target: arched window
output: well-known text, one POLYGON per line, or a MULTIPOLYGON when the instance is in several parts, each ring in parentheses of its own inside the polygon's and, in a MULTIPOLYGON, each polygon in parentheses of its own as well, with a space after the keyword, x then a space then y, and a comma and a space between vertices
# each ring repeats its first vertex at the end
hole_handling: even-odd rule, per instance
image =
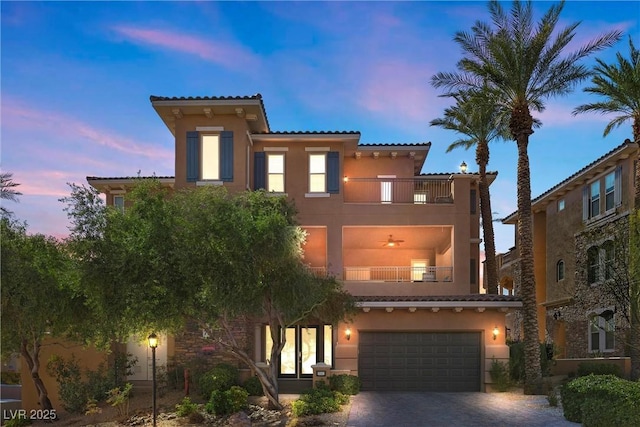
POLYGON ((563 260, 559 260, 557 263, 556 268, 556 281, 560 281, 564 279, 565 274, 564 265, 565 267, 564 262, 563 260))
POLYGON ((599 279, 599 251, 597 247, 593 246, 588 249, 587 254, 587 282, 590 284, 596 283, 599 279))
POLYGON ((614 274, 614 265, 615 249, 613 241, 609 240, 602 245, 602 250, 604 262, 604 267, 603 271, 605 280, 612 279, 614 274))

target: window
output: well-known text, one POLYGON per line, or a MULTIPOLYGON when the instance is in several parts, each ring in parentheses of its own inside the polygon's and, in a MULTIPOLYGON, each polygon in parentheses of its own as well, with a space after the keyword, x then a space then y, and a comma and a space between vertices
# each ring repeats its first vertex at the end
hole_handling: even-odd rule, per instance
POLYGON ((326 193, 326 153, 319 154, 309 154, 309 193, 326 193))
POLYGON ((598 181, 591 184, 590 189, 590 217, 594 217, 599 215, 600 211, 600 185, 599 181, 598 181))
POLYGON ((599 279, 599 251, 597 247, 590 247, 587 252, 587 264, 588 262, 587 280, 589 284, 595 284, 599 279))
POLYGON ((198 131, 191 131, 187 132, 186 145, 186 178, 187 182, 210 181, 233 181, 233 132, 220 130, 215 132, 207 130, 210 133, 202 133, 198 131))
POLYGON ((120 195, 114 195, 113 200, 113 204, 115 208, 122 212, 124 211, 124 196, 120 195))
POLYGON ((556 279, 558 282, 563 280, 564 278, 565 273, 564 268, 564 262, 563 260, 559 260, 557 263, 556 268, 556 279))
POLYGON ((279 153, 277 154, 267 154, 267 190, 280 193, 285 193, 284 166, 284 161, 285 157, 284 154, 279 153))
POLYGON ((560 199, 559 201, 558 199, 558 206, 557 208, 558 212, 564 210, 565 206, 565 201, 564 199, 560 199))
POLYGON ((201 163, 200 167, 201 173, 200 180, 220 180, 220 146, 219 135, 202 135, 201 154, 200 159, 201 163))
POLYGON ((614 314, 612 310, 606 310, 601 313, 590 317, 589 322, 589 351, 596 352, 613 351, 615 342, 614 338, 615 326, 614 314))
POLYGON ((605 176, 605 211, 609 211, 615 207, 614 197, 615 193, 614 189, 615 187, 615 176, 613 172, 605 176))

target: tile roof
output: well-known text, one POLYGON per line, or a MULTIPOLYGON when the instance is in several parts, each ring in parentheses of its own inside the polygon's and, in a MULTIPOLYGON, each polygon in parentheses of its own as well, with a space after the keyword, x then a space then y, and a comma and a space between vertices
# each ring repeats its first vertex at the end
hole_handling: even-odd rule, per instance
POLYGON ((146 179, 175 179, 175 177, 173 176, 137 176, 115 177, 104 177, 88 176, 86 177, 87 181, 92 180, 125 180, 146 179))
POLYGON ((358 144, 358 148, 365 147, 392 147, 413 146, 424 146, 429 147, 433 144, 430 142, 421 142, 419 143, 362 143, 358 144))
POLYGON ((280 131, 258 132, 252 133, 252 135, 315 135, 330 134, 335 135, 333 134, 342 135, 360 135, 360 131, 339 131, 280 131))
MULTIPOLYGON (((538 196, 531 201, 532 205, 539 201, 543 198, 562 186, 566 184, 587 170, 603 160, 628 147, 636 144, 629 139, 625 139, 623 143, 601 156, 567 178, 555 185, 538 196)), ((502 221, 506 221, 510 218, 512 218, 517 215, 517 211, 516 211, 504 217, 502 221)))
POLYGON ((512 296, 489 294, 468 294, 466 295, 429 296, 355 296, 356 302, 520 302, 522 299, 516 296, 512 296))

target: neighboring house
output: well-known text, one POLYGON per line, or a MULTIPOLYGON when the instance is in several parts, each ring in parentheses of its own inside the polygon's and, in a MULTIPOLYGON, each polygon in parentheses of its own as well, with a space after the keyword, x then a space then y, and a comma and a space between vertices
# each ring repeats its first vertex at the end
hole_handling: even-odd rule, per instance
MULTIPOLYGON (((626 139, 625 142, 550 189, 532 201, 534 232, 534 265, 537 294, 540 341, 554 344, 557 358, 581 358, 601 356, 624 356, 628 322, 625 316, 629 309, 614 294, 628 292, 627 260, 629 216, 634 204, 634 170, 637 160, 637 145, 626 139)), ((512 283, 517 296, 518 288, 518 245, 516 232, 516 246, 501 256, 500 283, 512 283)), ((517 313, 510 331, 514 339, 522 338, 517 313)), ((504 219, 503 223, 517 225, 517 211, 504 219)))
MULTIPOLYGON (((314 364, 325 362, 334 372, 359 375, 364 390, 485 391, 491 381, 488 371, 493 358, 508 359, 505 332, 505 314, 522 306, 518 297, 480 294, 480 245, 478 175, 462 173, 422 173, 432 143, 398 144, 361 144, 359 131, 304 131, 284 132, 271 130, 261 95, 241 97, 151 97, 151 104, 175 139, 175 177, 160 177, 161 183, 174 189, 204 185, 224 185, 232 192, 261 189, 286 196, 295 202, 298 222, 309 233, 304 250, 305 261, 320 274, 331 274, 343 282, 345 289, 357 298, 360 311, 351 323, 329 325, 316 323, 302 324, 289 328, 280 366, 280 392, 310 387, 314 364)), ((192 330, 167 339, 167 346, 159 359, 186 365, 193 358, 217 358, 218 351, 200 331, 192 330)), ((242 340, 257 360, 265 362, 270 346, 265 323, 251 323, 240 329, 242 340)), ((122 197, 136 178, 87 177, 89 184, 105 194, 108 204, 124 207, 122 197)), ((147 349, 132 342, 128 348, 144 360, 147 349)), ((147 368, 143 362, 136 378, 147 379, 147 368)), ((488 179, 492 183, 497 173, 490 173, 488 179)))

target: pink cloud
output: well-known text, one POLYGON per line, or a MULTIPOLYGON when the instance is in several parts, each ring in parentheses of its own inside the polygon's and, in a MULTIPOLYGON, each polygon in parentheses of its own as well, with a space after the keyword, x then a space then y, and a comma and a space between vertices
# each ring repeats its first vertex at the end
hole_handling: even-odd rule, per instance
POLYGON ((257 57, 242 46, 226 42, 209 40, 177 32, 121 26, 116 26, 112 29, 127 38, 134 43, 156 46, 167 49, 197 56, 207 61, 216 63, 231 69, 247 70, 256 67, 259 61, 257 57))
POLYGON ((15 182, 21 183, 16 189, 25 196, 41 196, 64 197, 70 194, 66 183, 71 182, 77 179, 77 174, 69 172, 56 170, 41 170, 25 171, 24 169, 15 172, 13 176, 15 182))
MULTIPOLYGON (((72 141, 86 142, 128 155, 141 156, 157 162, 172 162, 174 155, 173 151, 153 144, 145 144, 126 136, 119 135, 105 128, 97 128, 74 118, 58 113, 25 107, 14 101, 4 98, 2 105, 2 114, 3 128, 12 130, 33 132, 34 131, 56 136, 57 138, 72 141)), ((56 147, 58 154, 60 147, 56 147)))

